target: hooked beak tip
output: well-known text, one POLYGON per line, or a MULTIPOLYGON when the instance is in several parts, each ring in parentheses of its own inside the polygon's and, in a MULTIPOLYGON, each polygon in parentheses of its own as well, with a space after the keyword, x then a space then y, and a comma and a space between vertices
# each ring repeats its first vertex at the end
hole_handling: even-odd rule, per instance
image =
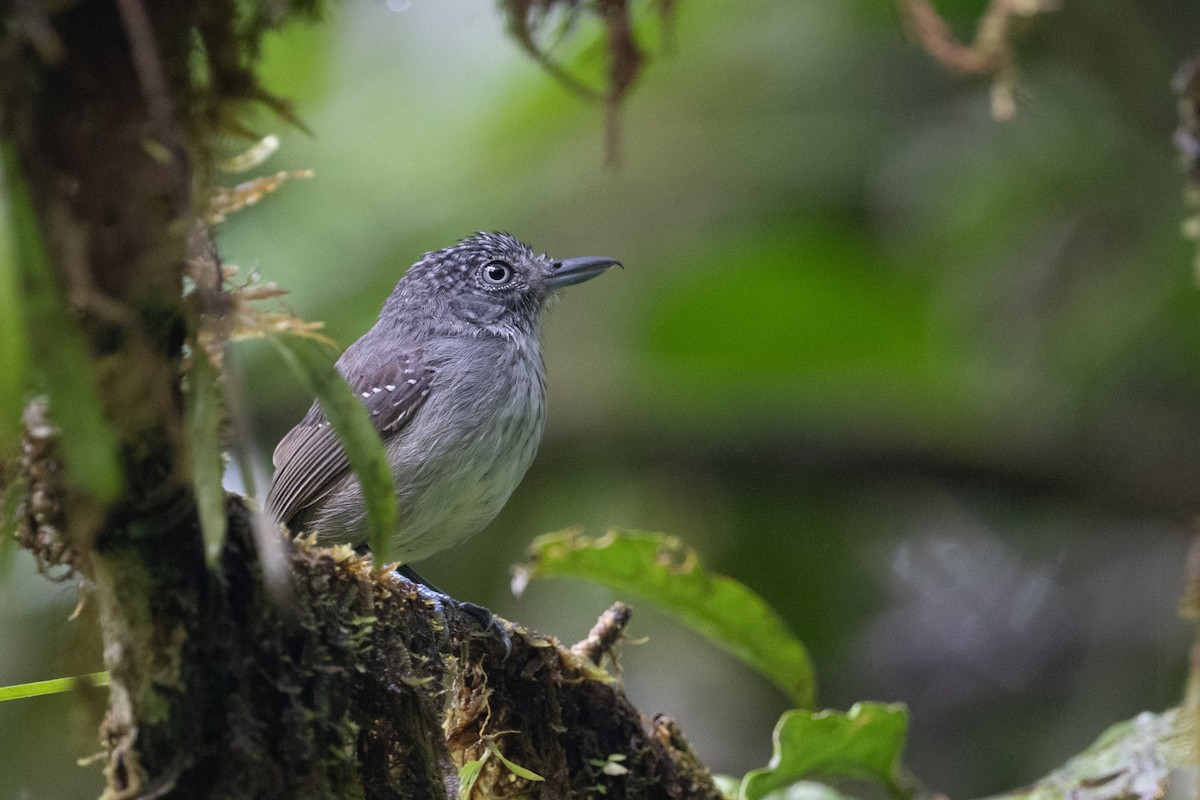
POLYGON ((554 263, 552 273, 546 282, 550 288, 557 289, 589 280, 597 276, 613 266, 624 268, 618 260, 607 257, 589 257, 568 258, 554 263))

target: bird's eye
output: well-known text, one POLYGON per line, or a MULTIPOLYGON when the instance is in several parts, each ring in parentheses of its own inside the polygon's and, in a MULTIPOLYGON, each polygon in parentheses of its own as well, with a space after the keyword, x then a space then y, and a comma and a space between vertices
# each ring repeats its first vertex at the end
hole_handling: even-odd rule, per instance
POLYGON ((513 270, 511 266, 501 261, 491 261, 482 268, 481 274, 485 283, 494 286, 502 286, 510 282, 513 276, 513 270))

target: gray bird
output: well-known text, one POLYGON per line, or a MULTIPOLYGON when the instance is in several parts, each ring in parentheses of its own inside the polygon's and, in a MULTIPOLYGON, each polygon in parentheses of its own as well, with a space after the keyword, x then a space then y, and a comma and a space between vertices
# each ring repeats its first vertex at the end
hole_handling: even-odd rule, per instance
MULTIPOLYGON (((541 314, 558 289, 593 278, 620 262, 603 256, 553 260, 504 233, 479 233, 443 250, 428 253, 404 274, 383 306, 378 322, 338 358, 337 368, 363 400, 382 439, 394 478, 400 520, 393 539, 393 556, 407 564, 462 541, 487 525, 499 512, 530 466, 542 435, 546 409, 545 375, 539 337, 541 314)), ((367 539, 366 511, 360 486, 327 419, 315 402, 300 423, 283 437, 273 455, 275 471, 266 500, 266 511, 296 532, 315 529, 321 542, 360 545, 367 539)))

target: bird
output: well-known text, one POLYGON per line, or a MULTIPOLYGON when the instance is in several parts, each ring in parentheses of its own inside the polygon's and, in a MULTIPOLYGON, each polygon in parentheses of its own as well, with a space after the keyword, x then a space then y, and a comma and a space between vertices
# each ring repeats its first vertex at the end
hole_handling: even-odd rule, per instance
MULTIPOLYGON (((428 252, 407 270, 384 303, 376 323, 338 358, 335 366, 366 406, 384 447, 394 481, 399 516, 390 551, 404 567, 476 534, 496 517, 531 465, 542 437, 546 413, 546 380, 540 341, 542 314, 560 289, 592 279, 621 262, 609 257, 549 258, 504 232, 479 232, 445 249, 428 252)), ((368 525, 363 494, 342 447, 317 401, 279 442, 272 457, 275 470, 264 502, 266 513, 296 533, 314 532, 319 543, 365 547, 368 525)), ((409 567, 401 573, 434 589, 409 567)))

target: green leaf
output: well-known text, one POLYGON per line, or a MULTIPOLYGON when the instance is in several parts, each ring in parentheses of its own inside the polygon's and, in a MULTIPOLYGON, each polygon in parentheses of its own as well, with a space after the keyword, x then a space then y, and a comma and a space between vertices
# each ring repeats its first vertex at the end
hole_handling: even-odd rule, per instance
POLYGON ((762 800, 854 800, 852 796, 838 791, 832 787, 822 783, 807 781, 800 781, 782 789, 770 793, 762 800))
POLYGON ((328 94, 331 74, 333 26, 310 24, 302 20, 265 31, 261 41, 260 72, 263 84, 277 97, 287 98, 289 104, 310 108, 318 105, 328 94))
POLYGON ((907 797, 910 793, 901 786, 898 772, 900 756, 906 737, 908 716, 904 706, 867 703, 857 703, 847 712, 790 710, 782 715, 774 731, 774 752, 767 768, 750 771, 743 780, 740 800, 759 800, 776 791, 810 778, 850 778, 874 780, 883 784, 897 797, 907 797))
POLYGON ((537 782, 541 782, 545 780, 542 776, 506 758, 500 750, 490 743, 487 749, 494 754, 512 774, 530 781, 537 782))
POLYGON ((735 800, 740 789, 741 781, 737 778, 724 774, 713 774, 713 779, 714 783, 723 796, 729 800, 735 800))
POLYGON ((485 750, 481 758, 466 762, 458 771, 459 789, 458 796, 459 800, 469 798, 475 784, 486 760, 491 754, 492 750, 485 750))
POLYGON ((311 394, 315 395, 324 413, 331 423, 346 453, 350 466, 362 487, 370 529, 368 543, 374 555, 376 568, 381 568, 390 562, 390 542, 397 526, 398 517, 393 478, 381 439, 372 424, 366 408, 336 369, 330 350, 320 342, 309 337, 280 334, 269 337, 288 365, 311 394))
POLYGON ((32 364, 49 394, 51 418, 61 431, 60 441, 70 480, 102 501, 114 499, 122 487, 122 473, 118 459, 116 438, 103 415, 89 355, 75 320, 68 312, 50 265, 28 188, 19 171, 17 156, 11 142, 0 142, 0 181, 7 189, 12 240, 15 245, 16 265, 27 331, 31 344, 32 364))
POLYGON ((185 415, 191 459, 192 479, 205 548, 205 559, 211 569, 216 567, 226 537, 227 525, 225 494, 222 482, 224 464, 220 447, 219 434, 222 417, 222 404, 217 372, 202 348, 194 348, 188 378, 185 415))
POLYGON ((82 676, 53 679, 10 686, 0 687, 0 702, 11 700, 28 698, 70 691, 78 685, 85 683, 89 683, 94 686, 108 686, 111 678, 106 670, 82 676))
MULTIPOLYGON (((1112 725, 1085 751, 1042 779, 1017 791, 997 796, 991 800, 1064 800, 1083 796, 1091 800, 1113 800, 1129 798, 1152 800, 1166 796, 1168 785, 1173 774, 1183 778, 1181 768, 1196 768, 1190 757, 1191 739, 1183 727, 1183 716, 1177 708, 1158 714, 1145 712, 1132 719, 1112 725)), ((1192 796, 1185 789, 1178 796, 1192 796)))
POLYGON ((814 700, 814 676, 808 653, 777 613, 759 596, 736 580, 704 570, 696 553, 683 545, 677 538, 655 533, 613 530, 598 540, 583 536, 577 528, 536 538, 530 547, 530 562, 518 568, 513 584, 513 593, 520 594, 529 579, 566 576, 587 579, 619 591, 636 594, 664 609, 771 680, 799 706, 810 707, 814 700))
MULTIPOLYGON (((0 372, 0 457, 6 457, 10 442, 14 441, 20 430, 19 422, 25 394, 29 344, 26 338, 23 310, 19 301, 20 270, 17 257, 15 224, 7 198, 8 193, 0 190, 0 363, 5 366, 0 372)), ((8 170, 7 161, 0 175, 0 186, 5 183, 8 170)))

